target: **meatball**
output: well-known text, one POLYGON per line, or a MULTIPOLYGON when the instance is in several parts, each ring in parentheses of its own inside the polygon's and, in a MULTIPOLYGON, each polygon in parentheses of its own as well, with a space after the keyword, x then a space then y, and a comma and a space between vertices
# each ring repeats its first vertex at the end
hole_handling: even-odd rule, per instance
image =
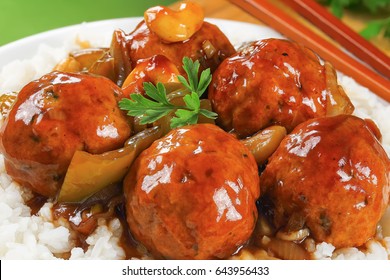
POLYGON ((129 55, 134 68, 139 59, 147 58, 157 54, 163 55, 173 62, 180 71, 184 74, 182 67, 182 60, 185 56, 189 57, 193 60, 199 60, 202 69, 210 68, 213 72, 222 60, 234 53, 235 49, 225 35, 220 31, 218 27, 205 21, 201 28, 189 39, 182 42, 170 43, 166 43, 159 38, 155 33, 151 32, 143 20, 133 32, 126 36, 126 45, 129 51, 129 55))
POLYGON ((246 147, 235 138, 213 124, 199 124, 174 130, 161 139, 155 142, 137 158, 124 182, 124 193, 126 200, 126 209, 128 225, 133 236, 140 242, 157 258, 178 259, 203 259, 224 258, 234 253, 248 240, 255 226, 257 215, 255 202, 259 195, 259 178, 256 162, 246 147))
POLYGON ((261 191, 264 196, 262 200, 270 204, 273 222, 276 228, 282 228, 287 231, 296 230, 303 226, 308 227, 313 238, 319 242, 325 241, 332 244, 337 248, 362 245, 375 234, 377 224, 388 205, 390 189, 389 172, 390 163, 387 155, 370 129, 371 123, 349 114, 310 120, 297 126, 282 142, 280 146, 271 157, 267 166, 261 177, 261 191))
POLYGON ((209 97, 213 106, 213 110, 219 114, 218 123, 226 130, 233 130, 241 137, 249 136, 264 128, 274 124, 284 126, 289 132, 298 124, 311 118, 342 113, 350 114, 353 110, 353 106, 341 87, 337 85, 336 73, 329 63, 322 65, 317 56, 311 51, 298 43, 279 39, 267 39, 260 41, 252 42, 237 53, 223 61, 213 75, 213 79, 209 88, 209 97))
POLYGON ((100 153, 115 149, 120 148, 131 133, 131 129, 124 114, 119 109, 117 102, 122 94, 120 89, 107 78, 92 76, 85 74, 73 74, 61 72, 52 72, 35 81, 29 83, 21 90, 15 103, 8 117, 2 127, 0 148, 5 157, 5 166, 8 173, 14 180, 23 185, 44 196, 51 197, 55 196, 61 185, 68 167, 75 151, 82 150, 92 153, 100 153))

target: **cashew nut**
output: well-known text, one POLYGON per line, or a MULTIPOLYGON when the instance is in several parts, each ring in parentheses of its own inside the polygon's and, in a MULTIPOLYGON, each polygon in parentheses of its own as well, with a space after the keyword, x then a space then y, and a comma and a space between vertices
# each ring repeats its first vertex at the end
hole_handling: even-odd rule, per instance
POLYGON ((148 28, 164 41, 169 42, 180 42, 188 39, 201 28, 204 18, 204 13, 202 7, 198 4, 189 2, 185 2, 180 4, 178 11, 175 11, 167 7, 159 6, 152 7, 145 11, 144 18, 148 28))

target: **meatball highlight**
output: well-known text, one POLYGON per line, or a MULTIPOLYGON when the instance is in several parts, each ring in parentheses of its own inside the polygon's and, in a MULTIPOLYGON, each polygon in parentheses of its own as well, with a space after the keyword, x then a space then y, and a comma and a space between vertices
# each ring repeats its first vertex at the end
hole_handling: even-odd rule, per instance
POLYGON ((117 104, 122 94, 121 89, 106 78, 81 74, 73 74, 61 72, 52 72, 26 85, 20 92, 14 105, 2 127, 0 148, 5 157, 5 166, 8 174, 16 181, 22 185, 30 188, 37 193, 47 197, 54 197, 61 186, 68 167, 75 151, 82 150, 92 153, 101 153, 120 148, 130 136, 131 129, 124 114, 119 108, 117 104))
POLYGON ((228 131, 232 130, 243 138, 251 135, 266 127, 273 125, 282 125, 290 132, 297 124, 312 118, 344 113, 349 114, 353 112, 353 105, 341 87, 337 85, 336 73, 329 63, 321 64, 318 58, 312 51, 297 43, 280 39, 267 39, 265 40, 252 42, 234 55, 224 60, 213 74, 213 79, 209 88, 209 98, 212 103, 214 111, 219 115, 218 122, 221 127, 228 131))
POLYGON ((249 150, 233 136, 214 125, 208 124, 199 124, 176 129, 154 143, 139 156, 124 181, 124 193, 126 200, 126 209, 128 225, 133 236, 147 248, 155 257, 170 259, 205 259, 226 258, 238 250, 250 238, 257 219, 256 201, 260 193, 257 165, 249 150))
POLYGON ((313 119, 299 125, 284 139, 279 147, 271 157, 267 166, 261 177, 261 190, 265 200, 271 203, 273 223, 277 229, 282 229, 286 231, 295 231, 303 227, 308 227, 313 238, 318 242, 327 242, 332 244, 337 248, 361 246, 369 239, 375 235, 377 225, 388 205, 390 189, 390 160, 371 130, 372 123, 351 115, 340 115, 338 116, 313 119))

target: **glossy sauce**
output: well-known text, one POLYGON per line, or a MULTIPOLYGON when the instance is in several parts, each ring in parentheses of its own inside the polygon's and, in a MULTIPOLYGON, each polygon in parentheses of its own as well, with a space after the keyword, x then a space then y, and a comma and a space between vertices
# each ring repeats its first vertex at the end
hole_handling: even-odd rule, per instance
POLYGON ((308 119, 327 115, 329 107, 341 107, 336 111, 350 113, 354 110, 350 103, 345 108, 336 102, 336 97, 345 93, 336 87, 333 91, 329 89, 326 70, 314 53, 308 49, 296 43, 285 40, 275 39, 267 39, 254 42, 246 46, 237 53, 223 61, 213 76, 213 80, 209 89, 209 98, 212 102, 213 108, 219 115, 219 124, 227 131, 233 130, 241 137, 249 136, 268 126, 276 124, 286 127, 289 132, 298 124, 308 119))
POLYGON ((216 126, 208 124, 201 124, 194 126, 187 126, 174 130, 155 142, 139 156, 124 181, 124 194, 126 198, 127 221, 134 237, 138 240, 156 256, 171 259, 198 259, 225 258, 233 253, 248 240, 253 229, 257 214, 255 202, 259 195, 257 165, 252 155, 242 143, 216 126))
POLYGON ((31 210, 31 215, 37 215, 39 211, 47 201, 47 198, 43 196, 36 194, 34 194, 32 198, 27 201, 26 200, 26 204, 31 210))
MULTIPOLYGON (((121 224, 123 230, 118 245, 125 251, 125 259, 149 259, 157 257, 147 253, 145 248, 136 241, 130 232, 126 219, 124 204, 116 195, 111 201, 107 201, 103 203, 99 203, 100 208, 102 204, 111 205, 113 211, 106 209, 102 212, 93 214, 81 213, 90 211, 86 208, 80 207, 80 204, 54 204, 52 211, 55 225, 62 219, 69 221, 72 239, 75 247, 79 247, 86 251, 89 245, 85 242, 89 235, 93 233, 97 226, 97 220, 102 218, 106 220, 107 225, 111 219, 118 218, 121 224), (84 216, 84 222, 78 223, 76 222, 81 220, 81 216, 84 216)), ((256 228, 248 242, 229 257, 235 259, 245 259, 247 253, 259 259, 271 259, 275 258, 282 259, 314 259, 310 252, 312 249, 307 243, 311 237, 310 235, 305 239, 298 241, 287 241, 277 238, 275 230, 269 231, 270 225, 266 223, 261 225, 258 221, 256 228)), ((47 199, 40 195, 36 195, 26 203, 31 209, 31 215, 36 215, 47 199)), ((269 215, 266 208, 259 208, 259 218, 266 219, 269 215)), ((70 257, 70 252, 55 256, 67 259, 70 257)), ((360 246, 358 249, 364 252, 368 249, 364 246, 360 246)))
POLYGON ((151 32, 144 21, 138 24, 135 30, 124 38, 133 67, 135 67, 136 63, 139 59, 144 59, 156 55, 163 55, 173 62, 182 74, 184 74, 182 67, 182 59, 186 56, 194 60, 199 60, 202 69, 211 68, 212 73, 214 71, 223 59, 231 55, 236 51, 225 35, 214 25, 207 22, 203 22, 201 29, 190 38, 182 42, 168 43, 163 42, 155 33, 151 32), (215 48, 215 55, 209 58, 203 47, 203 43, 208 40, 215 48))
POLYGON ((5 157, 5 164, 7 172, 14 180, 40 194, 49 197, 54 197, 60 186, 75 150, 83 150, 93 153, 100 153, 121 147, 126 139, 130 136, 131 128, 117 104, 122 94, 121 90, 109 80, 105 78, 83 74, 75 74, 59 72, 52 72, 28 84, 21 90, 15 103, 2 127, 0 149, 5 157))
POLYGON ((361 246, 366 243, 368 239, 375 235, 377 225, 388 205, 390 189, 389 166, 389 158, 374 135, 370 128, 371 124, 354 116, 346 115, 340 115, 334 117, 314 119, 296 127, 294 131, 283 140, 279 149, 274 153, 261 177, 261 183, 262 193, 271 200, 273 204, 278 206, 273 208, 273 221, 276 227, 289 229, 290 225, 299 220, 309 228, 314 239, 320 242, 324 241, 333 244, 336 248, 361 246))
MULTIPOLYGON (((86 251, 90 245, 85 242, 88 237, 96 228, 98 224, 98 219, 102 218, 106 220, 106 225, 111 220, 115 218, 119 219, 123 230, 118 245, 125 251, 125 259, 132 259, 157 258, 148 252, 134 238, 131 233, 127 224, 124 204, 118 197, 114 197, 111 202, 106 202, 103 204, 111 205, 112 209, 101 209, 100 213, 91 214, 90 208, 97 207, 102 207, 102 203, 93 205, 88 208, 83 208, 80 204, 64 203, 55 203, 52 209, 54 224, 59 224, 60 219, 64 219, 69 222, 71 232, 72 240, 74 247, 79 247, 86 251)), ((267 254, 263 258, 273 257, 282 258, 286 255, 286 251, 291 256, 297 256, 301 259, 311 259, 310 254, 306 251, 302 253, 305 248, 304 244, 277 240, 277 238, 270 236, 273 240, 273 243, 264 244, 261 242, 263 235, 259 235, 258 230, 255 230, 254 234, 247 244, 234 253, 231 257, 239 256, 241 250, 248 251, 254 255, 258 255, 259 250, 263 249, 267 254), (299 253, 294 253, 296 246, 300 246, 299 253)), ((37 215, 40 209, 48 200, 44 197, 37 194, 25 204, 31 208, 31 215, 37 215)), ((65 258, 70 258, 70 252, 57 257, 65 258)))
POLYGON ((99 219, 104 219, 107 225, 111 219, 117 218, 121 223, 123 231, 119 243, 120 247, 124 250, 126 259, 141 258, 144 256, 138 245, 129 232, 124 212, 122 199, 115 197, 110 200, 103 203, 94 204, 86 208, 81 207, 82 205, 78 204, 62 203, 58 203, 53 206, 52 210, 54 221, 64 219, 68 221, 72 232, 73 240, 75 243, 75 247, 79 247, 86 251, 89 245, 85 242, 89 235, 93 233, 97 227, 99 219), (93 208, 99 208, 98 213, 93 213, 93 208), (104 207, 103 205, 109 205, 108 207, 104 207))

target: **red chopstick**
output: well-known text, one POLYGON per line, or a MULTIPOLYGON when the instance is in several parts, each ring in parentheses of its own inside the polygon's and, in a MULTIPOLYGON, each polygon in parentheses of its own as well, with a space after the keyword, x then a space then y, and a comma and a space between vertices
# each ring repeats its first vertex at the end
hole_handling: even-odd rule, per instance
POLYGON ((317 27, 338 42, 347 50, 353 53, 357 57, 375 69, 386 77, 390 79, 390 57, 388 56, 375 46, 361 36, 353 30, 315 1, 311 0, 281 0, 286 4, 310 21, 317 27))
POLYGON ((305 45, 321 56, 323 59, 332 63, 336 69, 353 78, 362 85, 368 88, 373 92, 390 103, 390 81, 372 70, 347 54, 343 51, 291 17, 277 7, 272 4, 267 0, 229 0, 233 3, 291 39, 305 45))

